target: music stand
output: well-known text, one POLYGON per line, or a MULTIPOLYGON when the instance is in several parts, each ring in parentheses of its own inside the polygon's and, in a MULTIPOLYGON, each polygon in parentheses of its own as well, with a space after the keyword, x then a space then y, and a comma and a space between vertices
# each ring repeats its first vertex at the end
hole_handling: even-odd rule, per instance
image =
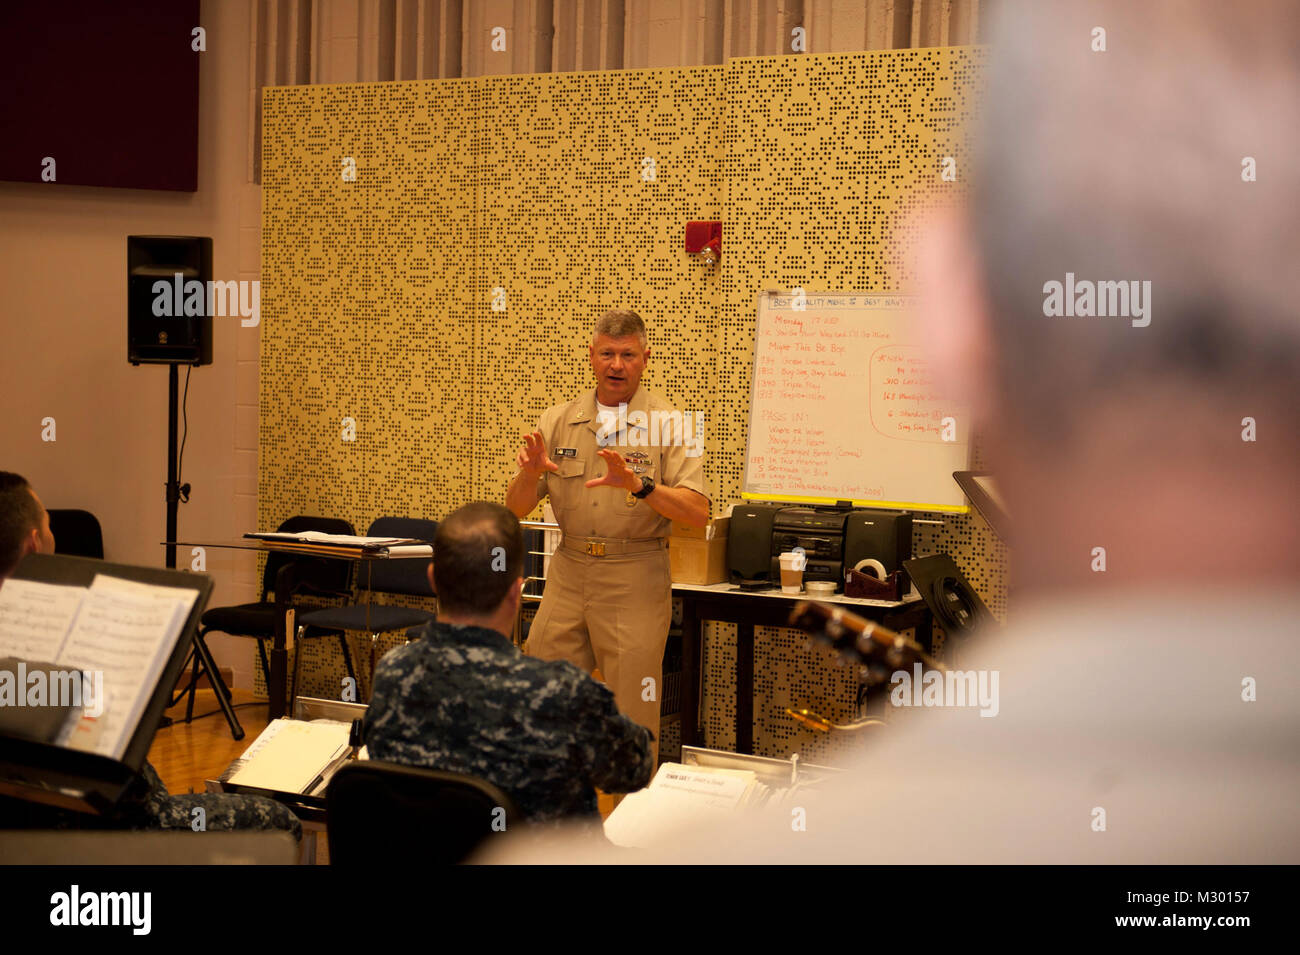
POLYGON ((1009 519, 1001 503, 993 481, 993 475, 986 471, 958 471, 953 473, 954 478, 968 498, 998 537, 1004 542, 1008 541, 1009 519))
POLYGON ((162 717, 188 657, 201 616, 214 588, 211 578, 200 574, 126 565, 79 557, 32 554, 23 559, 11 578, 88 587, 97 573, 154 585, 193 589, 198 594, 121 760, 51 744, 5 736, 0 747, 0 794, 84 813, 102 815, 111 812, 136 782, 162 717))

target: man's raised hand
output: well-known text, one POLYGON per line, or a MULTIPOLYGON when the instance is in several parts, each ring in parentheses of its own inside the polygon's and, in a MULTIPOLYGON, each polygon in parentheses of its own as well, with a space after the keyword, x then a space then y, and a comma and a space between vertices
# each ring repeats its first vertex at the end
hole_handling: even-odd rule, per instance
POLYGON ((551 460, 548 454, 543 437, 539 430, 529 435, 524 436, 525 446, 518 454, 517 463, 520 470, 534 477, 549 471, 558 471, 558 465, 551 460))
POLYGON ((585 486, 589 488, 600 486, 610 486, 626 490, 640 490, 641 483, 634 472, 628 467, 621 455, 610 449, 600 449, 597 453, 607 463, 607 473, 600 478, 585 481, 585 486))

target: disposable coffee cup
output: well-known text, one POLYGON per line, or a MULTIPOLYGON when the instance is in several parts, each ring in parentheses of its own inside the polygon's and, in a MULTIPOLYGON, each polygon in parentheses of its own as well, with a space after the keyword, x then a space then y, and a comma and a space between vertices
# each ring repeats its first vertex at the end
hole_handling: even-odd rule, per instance
POLYGON ((797 594, 802 592, 803 586, 803 576, 806 560, 804 554, 795 552, 786 552, 779 555, 782 593, 797 594))

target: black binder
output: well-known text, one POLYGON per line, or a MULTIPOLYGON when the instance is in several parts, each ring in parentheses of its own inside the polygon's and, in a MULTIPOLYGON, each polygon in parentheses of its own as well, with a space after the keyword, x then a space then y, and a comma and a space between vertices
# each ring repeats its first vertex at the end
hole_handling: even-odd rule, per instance
POLYGON ((193 589, 199 593, 121 761, 93 753, 0 735, 0 794, 82 812, 101 815, 111 812, 135 784, 170 697, 184 667, 202 615, 214 587, 210 577, 200 574, 118 564, 86 558, 32 554, 24 559, 11 578, 88 587, 97 573, 154 585, 193 589))

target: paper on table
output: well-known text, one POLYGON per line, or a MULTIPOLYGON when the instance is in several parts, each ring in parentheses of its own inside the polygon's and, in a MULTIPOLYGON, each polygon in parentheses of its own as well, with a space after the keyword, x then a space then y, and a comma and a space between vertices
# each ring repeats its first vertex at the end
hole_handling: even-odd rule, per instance
POLYGON ((370 537, 327 533, 316 531, 305 531, 303 532, 263 532, 252 536, 262 539, 297 541, 348 546, 359 546, 410 543, 410 538, 370 537))
POLYGON ((291 722, 289 718, 281 717, 270 722, 267 726, 240 756, 240 760, 245 761, 252 759, 283 727, 291 722))
POLYGON ((747 770, 701 769, 665 762, 647 788, 627 795, 605 821, 604 830, 609 841, 622 846, 649 847, 679 828, 731 813, 739 807, 756 780, 756 773, 747 770))
POLYGON ((350 725, 340 723, 312 723, 285 720, 283 725, 228 779, 229 783, 283 792, 304 793, 330 763, 348 750, 350 725))
POLYGON ((0 657, 11 656, 21 660, 52 663, 57 661, 86 592, 84 588, 13 578, 0 587, 0 657))
POLYGON ((752 770, 688 767, 681 764, 668 763, 661 766, 649 788, 659 791, 666 791, 691 796, 710 809, 727 810, 734 809, 744 796, 746 791, 756 779, 756 773, 752 770))
MULTIPOLYGON (((262 732, 245 750, 238 759, 242 761, 249 761, 259 752, 282 730, 287 726, 296 723, 305 722, 285 717, 281 717, 270 722, 262 732)), ((345 727, 350 732, 351 724, 343 721, 323 719, 308 721, 312 724, 345 727)))
POLYGON ((316 531, 307 531, 296 535, 302 539, 327 543, 344 544, 361 546, 370 544, 398 543, 402 538, 382 537, 371 537, 352 535, 334 534, 316 531))
POLYGON ((285 716, 271 721, 244 751, 239 757, 232 761, 220 777, 221 781, 228 781, 260 751, 266 747, 267 743, 286 725, 293 721, 285 716))

